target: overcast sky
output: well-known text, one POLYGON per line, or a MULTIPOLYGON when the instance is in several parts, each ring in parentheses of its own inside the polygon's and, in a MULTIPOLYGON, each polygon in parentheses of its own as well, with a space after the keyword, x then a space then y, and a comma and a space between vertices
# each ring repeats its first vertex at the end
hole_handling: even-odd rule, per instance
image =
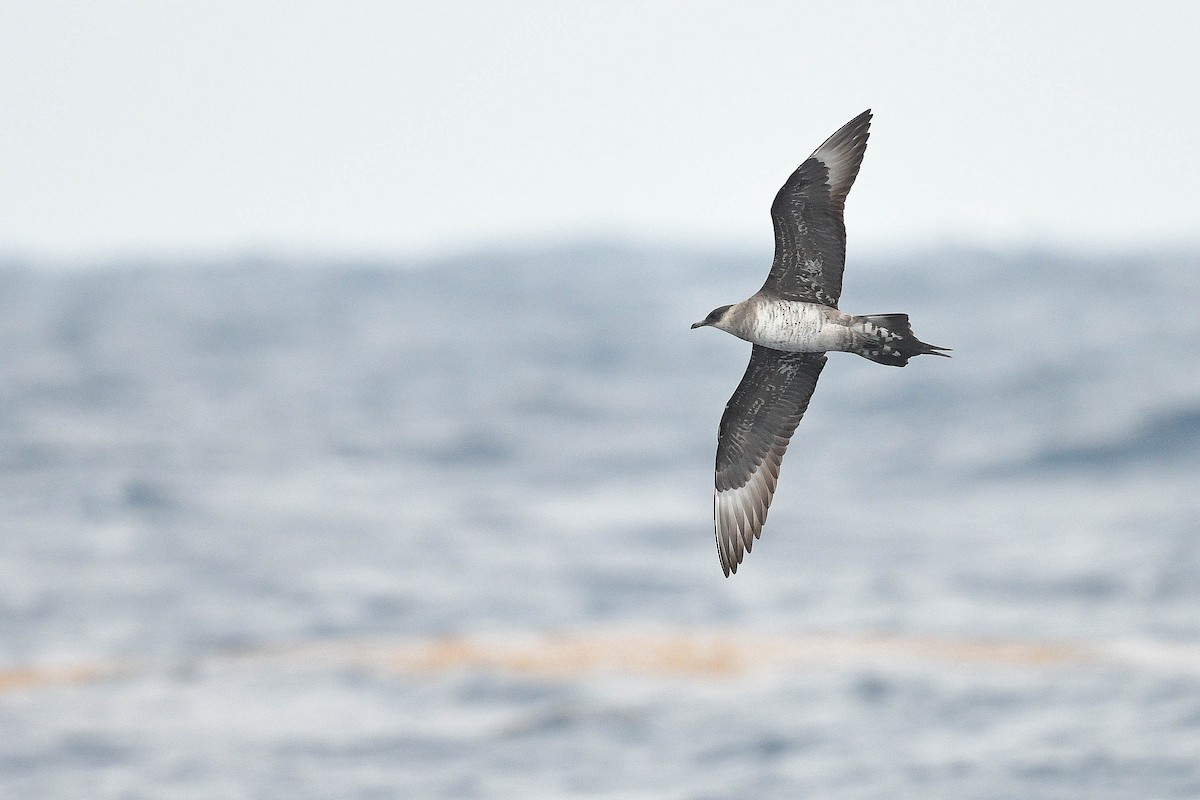
POLYGON ((852 250, 955 239, 993 244, 1059 243, 1095 247, 1200 241, 1200 3, 1012 2, 533 2, 178 2, 68 3, 0 0, 0 250, 44 257, 108 256, 128 252, 280 248, 418 255, 513 242, 605 234, 770 249, 769 201, 788 173, 838 126, 869 106, 877 112, 870 147, 847 211, 852 250))

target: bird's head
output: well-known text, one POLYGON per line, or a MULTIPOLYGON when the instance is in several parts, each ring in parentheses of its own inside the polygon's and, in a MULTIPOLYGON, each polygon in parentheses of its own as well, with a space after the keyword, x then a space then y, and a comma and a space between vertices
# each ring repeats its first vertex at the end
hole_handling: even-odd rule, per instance
POLYGON ((705 319, 691 325, 691 329, 707 326, 717 327, 719 329, 724 329, 723 324, 732 305, 726 305, 715 309, 708 314, 705 319))

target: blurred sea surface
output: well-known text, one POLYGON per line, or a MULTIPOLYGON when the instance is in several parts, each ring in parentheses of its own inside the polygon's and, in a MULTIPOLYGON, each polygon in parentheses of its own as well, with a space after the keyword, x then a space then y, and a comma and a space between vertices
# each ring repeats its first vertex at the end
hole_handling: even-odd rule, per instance
POLYGON ((0 796, 48 798, 601 798, 1197 798, 1200 786, 1200 252, 1186 250, 1098 255, 946 249, 848 264, 842 307, 854 313, 908 312, 921 339, 954 348, 953 360, 917 358, 903 371, 834 353, 790 449, 764 535, 733 579, 722 578, 712 537, 711 473, 717 421, 744 368, 750 345, 690 322, 759 288, 767 258, 581 243, 402 264, 325 260, 121 263, 70 269, 0 264, 0 796))

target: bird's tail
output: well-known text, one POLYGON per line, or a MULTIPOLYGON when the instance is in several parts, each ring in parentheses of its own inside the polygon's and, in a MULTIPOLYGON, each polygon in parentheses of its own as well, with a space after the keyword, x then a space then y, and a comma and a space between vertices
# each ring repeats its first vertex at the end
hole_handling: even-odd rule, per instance
POLYGON ((854 352, 877 363, 893 366, 904 367, 912 356, 927 354, 949 357, 946 352, 949 348, 931 345, 920 341, 913 332, 906 314, 883 314, 856 317, 852 327, 858 335, 854 352))

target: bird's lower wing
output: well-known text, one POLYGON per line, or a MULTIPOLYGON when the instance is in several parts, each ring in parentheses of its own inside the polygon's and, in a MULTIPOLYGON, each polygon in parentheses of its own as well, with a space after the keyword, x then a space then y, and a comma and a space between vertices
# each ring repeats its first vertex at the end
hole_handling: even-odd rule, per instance
POLYGON ((760 533, 777 483, 781 461, 794 431, 805 412, 826 358, 825 353, 790 353, 754 346, 747 370, 729 402, 721 419, 716 457, 714 507, 716 542, 723 570, 727 576, 734 572, 760 533))

